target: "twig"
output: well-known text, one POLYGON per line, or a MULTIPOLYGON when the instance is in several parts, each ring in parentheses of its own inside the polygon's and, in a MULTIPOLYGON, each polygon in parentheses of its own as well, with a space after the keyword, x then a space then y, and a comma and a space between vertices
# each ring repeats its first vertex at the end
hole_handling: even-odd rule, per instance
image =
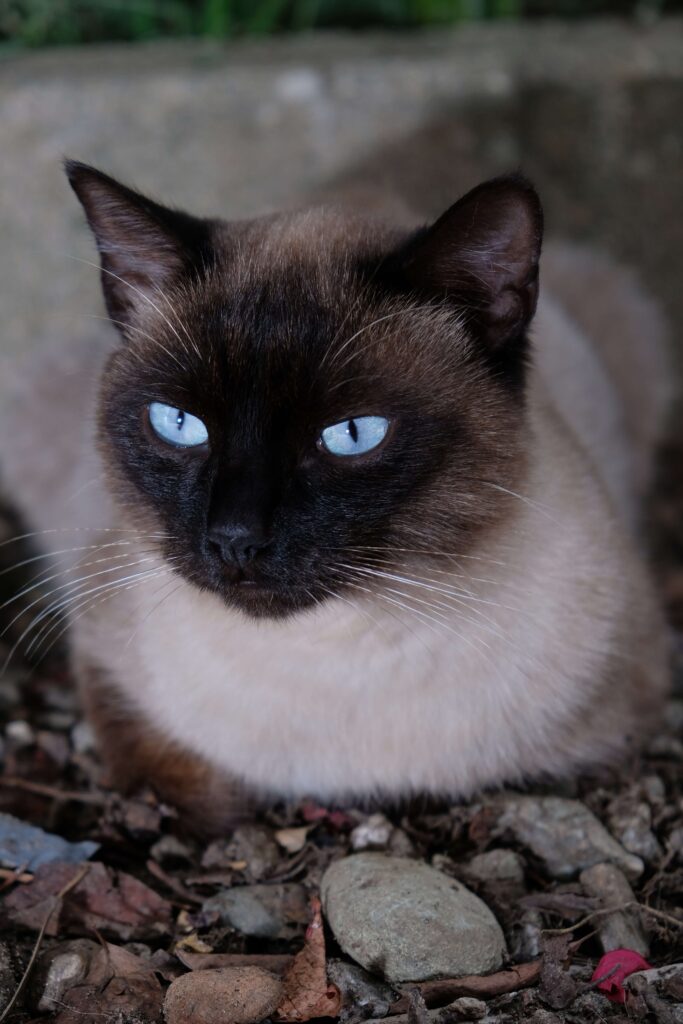
POLYGON ((45 784, 33 782, 14 776, 0 777, 0 786, 22 790, 53 799, 63 801, 71 801, 100 806, 106 806, 110 798, 107 794, 101 794, 64 790, 45 784))
POLYGON ((597 917, 608 915, 631 909, 635 909, 683 930, 683 921, 670 915, 633 900, 611 907, 597 910, 570 926, 563 929, 544 929, 544 933, 556 935, 569 934, 584 926, 597 917))
POLYGON ((190 891, 179 881, 170 875, 157 863, 151 859, 146 862, 146 867, 149 872, 175 894, 180 897, 183 902, 196 905, 202 904, 203 900, 190 891))
MULTIPOLYGON (((458 978, 418 983, 414 987, 420 991, 427 1007, 436 1007, 446 1005, 462 995, 483 998, 491 998, 533 985, 540 977, 542 961, 539 960, 519 965, 509 969, 485 976, 475 975, 458 978)), ((410 1005, 409 996, 404 996, 391 1005, 388 1013, 392 1016, 408 1012, 410 1005)))
POLYGON ((79 872, 53 897, 38 934, 30 959, 14 994, 0 1016, 0 1024, 8 1018, 11 1011, 18 1000, 24 989, 34 965, 47 928, 53 914, 66 895, 80 883, 90 868, 90 864, 84 864, 79 872))

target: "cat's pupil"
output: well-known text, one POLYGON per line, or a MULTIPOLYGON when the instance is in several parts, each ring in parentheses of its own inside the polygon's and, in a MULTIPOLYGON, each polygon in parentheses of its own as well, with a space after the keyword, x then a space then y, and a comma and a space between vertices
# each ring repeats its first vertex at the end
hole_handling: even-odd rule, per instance
POLYGON ((185 416, 184 412, 178 409, 176 419, 176 423, 178 430, 182 430, 183 424, 184 424, 185 416))
POLYGON ((354 443, 356 443, 358 439, 358 429, 355 420, 352 419, 348 421, 348 432, 350 436, 354 443))

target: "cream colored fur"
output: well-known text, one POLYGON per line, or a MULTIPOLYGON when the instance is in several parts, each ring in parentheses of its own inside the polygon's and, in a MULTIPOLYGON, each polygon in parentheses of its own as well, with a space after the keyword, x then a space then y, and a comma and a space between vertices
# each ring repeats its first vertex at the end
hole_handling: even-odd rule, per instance
MULTIPOLYGON (((324 799, 431 792, 462 796, 488 785, 545 774, 561 774, 623 754, 651 724, 668 683, 666 635, 651 584, 635 544, 634 526, 665 404, 668 379, 661 325, 632 278, 608 261, 567 246, 548 246, 542 262, 542 280, 548 280, 534 325, 535 363, 531 378, 529 410, 532 455, 528 477, 507 520, 446 575, 431 576, 439 585, 468 590, 471 596, 461 607, 443 599, 440 612, 411 613, 359 591, 283 622, 252 621, 173 576, 163 575, 74 615, 71 633, 76 662, 103 666, 118 688, 121 701, 144 713, 158 729, 260 790, 286 795, 314 794, 324 799), (598 295, 586 282, 596 266, 602 278, 598 295)), ((127 527, 108 502, 88 435, 94 383, 105 346, 56 356, 51 367, 44 362, 16 390, 13 402, 2 392, 0 461, 7 489, 38 530, 70 529, 44 535, 51 551, 126 535, 69 532, 72 526, 127 527)), ((131 534, 121 563, 157 559, 119 572, 121 576, 159 564, 157 557, 131 534)), ((395 601, 407 587, 393 582, 395 601)))

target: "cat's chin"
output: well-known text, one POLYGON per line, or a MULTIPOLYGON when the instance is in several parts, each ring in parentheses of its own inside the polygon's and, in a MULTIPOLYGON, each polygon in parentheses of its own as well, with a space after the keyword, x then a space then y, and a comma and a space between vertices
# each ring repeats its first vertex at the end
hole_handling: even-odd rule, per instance
POLYGON ((318 602, 309 592, 296 589, 276 588, 248 581, 243 581, 237 584, 228 584, 220 588, 220 595, 229 607, 238 609, 251 618, 260 619, 285 619, 299 612, 312 607, 318 602))

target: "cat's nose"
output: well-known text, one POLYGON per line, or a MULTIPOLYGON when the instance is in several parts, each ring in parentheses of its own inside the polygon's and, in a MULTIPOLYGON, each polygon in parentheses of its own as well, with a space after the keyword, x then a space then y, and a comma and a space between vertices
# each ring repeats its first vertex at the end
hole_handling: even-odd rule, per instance
POLYGON ((259 552, 268 545, 269 540, 260 530, 251 530, 242 525, 222 524, 213 526, 209 531, 208 538, 211 545, 216 549, 226 566, 243 570, 251 563, 259 552))

